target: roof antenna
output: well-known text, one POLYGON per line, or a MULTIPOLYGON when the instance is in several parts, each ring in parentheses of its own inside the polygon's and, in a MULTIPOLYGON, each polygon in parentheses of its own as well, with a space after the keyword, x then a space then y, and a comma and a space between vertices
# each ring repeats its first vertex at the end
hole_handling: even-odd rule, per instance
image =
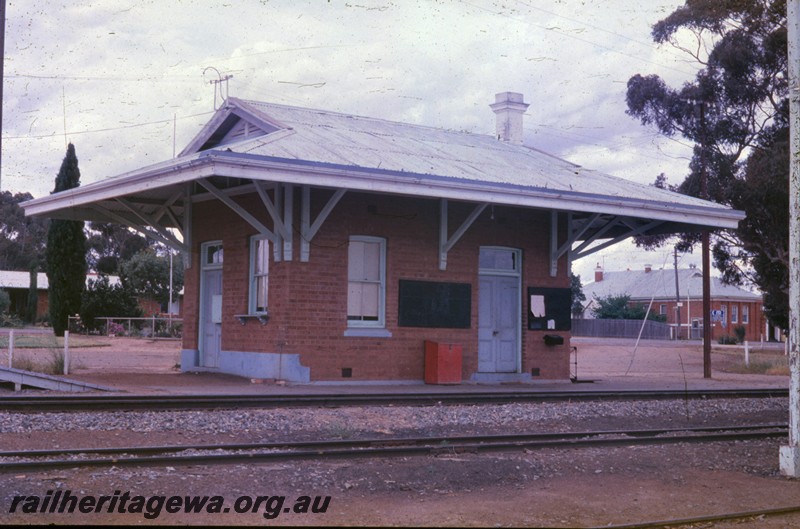
POLYGON ((209 81, 209 83, 214 85, 214 108, 215 112, 219 107, 217 107, 217 91, 219 86, 219 94, 222 101, 222 106, 225 104, 228 98, 228 82, 234 75, 228 74, 223 77, 219 70, 212 66, 204 68, 203 75, 209 70, 213 70, 217 73, 218 79, 209 81), (225 84, 225 97, 222 96, 222 90, 220 85, 224 82, 225 84))

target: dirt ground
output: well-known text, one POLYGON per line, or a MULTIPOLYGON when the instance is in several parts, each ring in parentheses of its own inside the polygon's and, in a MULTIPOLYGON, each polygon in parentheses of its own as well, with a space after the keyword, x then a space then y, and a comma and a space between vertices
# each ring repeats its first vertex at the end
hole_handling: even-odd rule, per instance
MULTIPOLYGON (((415 458, 212 466, 92 469, 73 468, 34 473, 0 474, 0 523, 256 525, 304 525, 596 527, 791 506, 800 507, 800 482, 778 475, 778 450, 784 439, 764 441, 602 449, 539 450, 489 454, 445 454, 415 458), (151 520, 140 514, 27 514, 7 512, 15 495, 40 495, 54 489, 70 489, 76 494, 110 495, 117 490, 146 495, 222 495, 230 506, 239 496, 284 496, 288 506, 300 495, 331 496, 326 513, 302 514, 281 511, 274 519, 265 519, 263 508, 255 513, 162 514, 151 520)), ((236 377, 178 374, 179 343, 104 339, 109 345, 79 349, 74 356, 74 377, 161 392, 165 380, 195 388, 211 381, 219 391, 253 390, 256 385, 236 377)), ((685 387, 702 383, 702 354, 696 345, 651 343, 635 348, 630 341, 580 341, 577 374, 598 384, 615 383, 638 387, 655 383, 685 387)), ((37 435, 34 439, 4 432, 0 424, 0 449, 16 446, 154 444, 198 441, 198 436, 174 431, 144 436, 122 430, 106 432, 86 431, 37 435)), ((701 525, 693 527, 800 527, 800 514, 795 514, 701 525)), ((732 374, 716 369, 711 384, 740 383, 756 386, 788 386, 788 377, 732 374)), ((712 361, 720 368, 731 358, 715 354, 712 361)), ((604 424, 600 416, 582 429, 599 428, 604 424)), ((208 441, 219 441, 222 437, 210 435, 208 441)))

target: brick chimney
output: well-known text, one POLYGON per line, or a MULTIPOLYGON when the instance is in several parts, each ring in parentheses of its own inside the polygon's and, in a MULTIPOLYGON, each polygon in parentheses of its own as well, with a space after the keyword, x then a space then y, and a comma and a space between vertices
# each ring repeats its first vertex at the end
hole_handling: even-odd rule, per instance
POLYGON ((603 280, 603 270, 602 266, 598 263, 594 271, 595 273, 595 282, 599 282, 603 280))
POLYGON ((646 264, 645 263, 644 268, 645 273, 650 273, 652 270, 652 265, 650 264, 646 264))
POLYGON ((490 105, 490 107, 496 115, 496 130, 497 138, 502 141, 518 145, 522 145, 523 141, 523 115, 529 105, 523 102, 523 96, 521 93, 509 92, 502 92, 495 95, 496 102, 490 105))

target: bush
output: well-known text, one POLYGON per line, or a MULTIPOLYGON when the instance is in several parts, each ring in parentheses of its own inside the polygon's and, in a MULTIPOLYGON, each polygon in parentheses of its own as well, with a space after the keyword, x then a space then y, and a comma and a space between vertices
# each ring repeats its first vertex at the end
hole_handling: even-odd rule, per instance
POLYGON ((24 322, 16 316, 5 313, 6 314, 0 314, 0 327, 13 328, 20 328, 24 326, 24 322))
POLYGON ((129 290, 120 285, 110 285, 108 277, 102 274, 98 280, 90 282, 81 299, 81 310, 80 314, 82 322, 86 329, 90 331, 105 331, 104 322, 96 319, 102 317, 140 317, 142 313, 135 298, 129 290))
POLYGON ((741 325, 734 328, 734 333, 739 342, 742 343, 745 341, 746 329, 744 326, 741 325))
POLYGON ((727 335, 723 335, 718 339, 718 343, 722 345, 734 345, 738 343, 737 338, 733 336, 727 335))

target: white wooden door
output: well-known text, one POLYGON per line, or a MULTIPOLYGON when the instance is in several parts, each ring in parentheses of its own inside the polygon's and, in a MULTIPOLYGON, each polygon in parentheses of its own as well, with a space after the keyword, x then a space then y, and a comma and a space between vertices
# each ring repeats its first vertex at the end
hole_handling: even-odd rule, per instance
POLYGON ((518 367, 520 322, 519 303, 519 280, 515 277, 481 275, 479 282, 479 355, 478 371, 486 373, 505 373, 516 372, 518 367))
POLYGON ((223 287, 222 244, 205 244, 203 248, 201 279, 200 321, 199 326, 200 361, 201 366, 214 368, 219 366, 219 356, 221 348, 222 322, 222 297, 223 287))

